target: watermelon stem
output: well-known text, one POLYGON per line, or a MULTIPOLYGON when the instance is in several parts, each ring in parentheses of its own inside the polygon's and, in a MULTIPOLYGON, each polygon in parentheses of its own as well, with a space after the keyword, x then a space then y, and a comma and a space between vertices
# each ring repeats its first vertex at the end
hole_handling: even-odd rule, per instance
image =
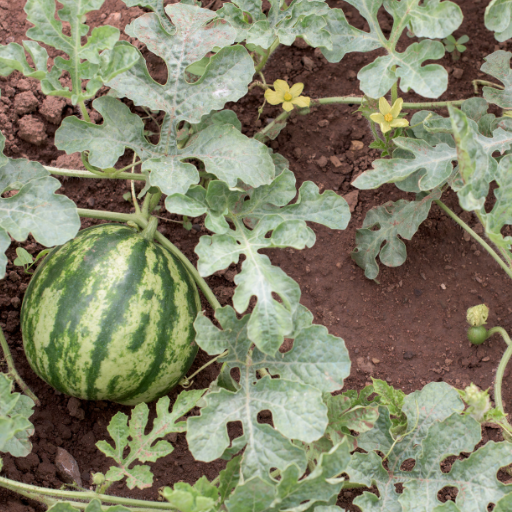
POLYGON ((2 349, 8 368, 7 375, 11 378, 16 381, 22 392, 33 400, 37 406, 40 406, 40 402, 36 395, 34 394, 20 376, 16 370, 8 344, 0 326, 0 345, 2 349))
POLYGON ((186 388, 190 387, 193 383, 193 377, 194 377, 209 366, 220 358, 226 356, 228 352, 230 351, 226 350, 222 353, 217 355, 188 377, 184 377, 179 381, 179 385, 180 385, 185 388, 186 388))

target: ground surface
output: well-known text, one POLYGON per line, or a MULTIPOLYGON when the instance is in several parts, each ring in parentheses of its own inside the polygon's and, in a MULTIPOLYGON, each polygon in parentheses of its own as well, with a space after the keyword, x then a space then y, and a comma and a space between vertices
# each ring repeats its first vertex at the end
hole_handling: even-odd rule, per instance
MULTIPOLYGON (((370 207, 407 196, 390 185, 375 191, 360 191, 348 230, 334 231, 312 224, 317 234, 317 245, 306 251, 269 251, 270 258, 301 285, 303 303, 314 313, 316 322, 326 325, 332 334, 344 338, 354 365, 345 387, 360 389, 373 375, 409 393, 432 381, 445 381, 460 388, 472 382, 485 389, 490 387, 505 345, 497 338, 479 348, 470 345, 465 336, 465 312, 468 307, 484 302, 492 309, 489 324, 512 330, 512 287, 501 270, 488 255, 463 236, 463 232, 435 206, 413 240, 407 243, 408 259, 403 266, 393 269, 381 266, 380 284, 368 280, 350 258, 356 232, 370 207)), ((24 356, 19 321, 20 304, 30 277, 9 263, 7 278, 0 282, 0 323, 11 347, 19 372, 43 402, 32 418, 36 428, 31 455, 20 460, 5 455, 3 476, 37 485, 61 487, 62 483, 54 464, 57 447, 65 448, 77 459, 85 487, 90 486, 90 472, 107 471, 111 463, 94 447, 97 440, 110 438, 105 428, 116 411, 129 412, 129 408, 103 402, 84 402, 79 405, 85 415, 69 406, 69 398, 55 392, 33 374, 24 356)), ((333 190, 343 196, 356 190, 349 184, 356 175, 370 167, 377 153, 367 150, 372 138, 367 122, 348 105, 319 109, 308 116, 295 118, 271 145, 288 159, 299 184, 312 179, 320 188, 333 190), (336 154, 343 165, 336 169, 328 159, 336 154), (352 150, 354 140, 363 143, 362 150, 352 150), (324 155, 329 161, 323 168, 318 164, 324 155)), ((65 156, 53 146, 53 136, 62 117, 78 113, 63 100, 44 100, 37 83, 16 73, 0 80, 0 128, 7 138, 6 153, 13 157, 25 157, 62 167, 80 168, 77 155, 65 156)), ((356 72, 376 54, 350 54, 339 64, 330 64, 312 49, 295 46, 278 50, 265 68, 267 82, 282 78, 306 84, 304 93, 312 97, 359 95, 356 72)), ((508 49, 506 44, 498 45, 482 23, 486 1, 458 2, 465 14, 465 22, 455 35, 468 34, 470 38, 464 58, 454 64, 449 55, 440 62, 450 70, 450 90, 441 99, 470 98, 473 94, 472 80, 484 76, 478 71, 485 56, 498 48, 508 49)), ((192 483, 204 474, 211 480, 222 467, 222 463, 196 463, 188 451, 184 434, 176 436, 175 452, 152 465, 157 482, 153 490, 129 492, 124 485, 112 486, 112 493, 156 500, 158 488, 181 480, 192 483)), ((130 211, 130 206, 121 196, 128 190, 126 182, 97 183, 93 180, 67 179, 59 191, 74 200, 79 207, 130 211)), ((28 26, 21 2, 0 1, 0 43, 21 42, 28 26)), ((262 91, 255 89, 234 108, 249 136, 280 112, 277 107, 267 107, 260 121, 255 121, 262 98, 262 91)), ((107 23, 121 28, 143 12, 138 8, 127 9, 121 0, 107 0, 101 10, 88 16, 91 27, 107 23)), ((193 250, 205 228, 188 232, 175 223, 160 223, 160 229, 193 261, 197 261, 193 250)), ((223 305, 229 302, 234 290, 232 270, 207 279, 223 305)), ((0 490, 0 508, 9 512, 32 512, 41 506, 0 490)), ((216 377, 217 368, 215 364, 195 379, 194 387, 205 388, 216 377)), ((363 29, 364 23, 355 10, 342 1, 329 3, 334 7, 343 7, 354 24, 363 29)), ((165 78, 165 69, 157 59, 148 54, 150 70, 158 80, 165 78)), ((504 383, 504 404, 512 406, 512 393, 509 370, 504 383)), ((339 504, 358 510, 349 504, 355 494, 350 491, 344 494, 339 504)), ((461 212, 453 195, 444 199, 455 212, 461 212)), ((23 246, 35 255, 41 248, 30 240, 23 246)), ((381 13, 385 34, 391 27, 389 16, 381 13)), ((199 368, 208 358, 201 352, 192 369, 199 368)), ((488 428, 485 437, 498 440, 498 431, 488 428)), ((404 100, 421 100, 413 94, 403 94, 404 100)), ((16 243, 7 254, 13 262, 16 243)), ((471 226, 475 223, 470 214, 465 216, 471 226)))

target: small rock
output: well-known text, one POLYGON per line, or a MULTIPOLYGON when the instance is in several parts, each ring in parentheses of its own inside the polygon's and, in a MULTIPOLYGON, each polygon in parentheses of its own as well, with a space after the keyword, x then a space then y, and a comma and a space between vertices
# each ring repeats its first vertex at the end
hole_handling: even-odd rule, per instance
POLYGON ((306 56, 304 56, 303 58, 302 56, 302 61, 303 65, 308 71, 312 71, 314 67, 314 61, 310 58, 306 56))
POLYGON ((469 233, 465 231, 463 235, 463 239, 468 242, 471 240, 471 237, 469 233))
POLYGON ((66 105, 66 101, 62 98, 60 98, 53 96, 47 96, 39 110, 40 114, 51 124, 60 125, 62 118, 62 112, 66 105))
POLYGON ((35 96, 31 91, 28 91, 17 94, 14 99, 14 109, 17 115, 22 115, 27 114, 36 110, 39 104, 38 100, 35 96))
POLYGON ((344 196, 343 197, 347 202, 349 206, 350 210, 350 212, 353 212, 358 203, 358 198, 359 190, 355 190, 350 192, 344 196))
POLYGON ((367 373, 371 373, 373 372, 375 368, 372 362, 366 360, 362 357, 358 357, 356 360, 358 368, 363 371, 367 373))
POLYGON ((55 465, 59 475, 64 482, 71 484, 76 483, 79 487, 83 486, 78 464, 74 457, 66 450, 58 446, 55 461, 55 465))
POLYGON ((68 402, 68 403, 67 407, 71 416, 75 417, 80 420, 82 420, 85 418, 85 414, 84 410, 80 407, 80 402, 77 398, 73 397, 71 397, 68 402))
POLYGON ((347 78, 350 80, 355 80, 357 77, 357 75, 355 71, 351 70, 350 69, 347 73, 347 78))
POLYGON ((311 269, 309 265, 308 264, 305 268, 306 273, 310 273, 311 271, 311 269))
POLYGON ((445 359, 445 364, 448 366, 452 364, 453 360, 451 359, 447 359, 449 358, 445 359))
POLYGON ((462 77, 464 73, 464 70, 460 68, 454 68, 453 73, 452 73, 455 79, 460 80, 462 77))
POLYGON ((13 271, 12 271, 10 272, 9 273, 9 279, 14 282, 16 282, 20 280, 21 278, 17 272, 13 271))
POLYGON ((440 287, 442 290, 446 290, 446 286, 443 282, 442 284, 441 282, 440 287))
POLYGON ((294 150, 294 154, 297 159, 299 159, 301 157, 302 153, 302 149, 299 147, 295 147, 294 150))
POLYGON ((350 150, 353 151, 359 151, 363 149, 364 147, 364 143, 360 141, 354 140, 352 140, 351 143, 350 150))
POLYGON ((176 442, 177 438, 177 434, 176 432, 172 432, 165 436, 165 439, 170 442, 172 443, 176 442))
POLYGON ((109 15, 103 24, 108 25, 117 26, 117 25, 121 20, 121 13, 117 12, 114 12, 109 15))
POLYGON ((95 198, 93 197, 89 197, 87 200, 87 202, 88 206, 92 208, 95 204, 95 198))
POLYGON ((317 123, 319 127, 327 127, 329 125, 329 121, 327 119, 323 119, 325 120, 322 120, 317 123))
POLYGON ((45 129, 45 123, 36 117, 31 115, 27 115, 19 120, 19 126, 18 137, 25 141, 38 146, 42 145, 47 139, 47 135, 45 129))
POLYGON ((16 296, 17 297, 13 297, 10 302, 11 302, 12 306, 17 309, 19 308, 21 304, 21 300, 16 296))
POLYGON ((372 358, 372 362, 377 365, 378 364, 380 363, 380 360, 377 358, 372 358))
POLYGON ((337 268, 341 268, 342 267, 342 263, 341 262, 337 262, 336 265, 337 268))
POLYGON ((410 351, 405 351, 403 355, 403 359, 408 360, 410 360, 414 358, 416 354, 414 352, 410 351))
POLYGON ((325 168, 328 162, 328 160, 323 154, 316 162, 320 168, 325 168))
POLYGON ((490 357, 488 356, 484 357, 482 360, 483 362, 487 362, 490 361, 490 357))
POLYGON ((422 295, 423 291, 419 289, 414 289, 414 295, 418 297, 422 295))
POLYGON ((341 167, 342 165, 342 164, 338 157, 334 155, 329 158, 329 159, 333 165, 337 168, 341 167))

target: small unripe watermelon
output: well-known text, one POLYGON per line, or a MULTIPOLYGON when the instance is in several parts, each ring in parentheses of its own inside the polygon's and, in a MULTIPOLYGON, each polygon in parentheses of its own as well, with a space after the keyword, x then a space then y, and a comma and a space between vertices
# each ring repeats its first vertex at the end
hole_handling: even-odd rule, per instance
POLYGON ((112 401, 129 405, 151 401, 162 396, 175 386, 190 367, 197 353, 193 323, 200 308, 199 294, 192 278, 182 263, 162 246, 147 240, 135 230, 123 225, 106 224, 82 230, 76 238, 53 250, 35 272, 24 297, 21 313, 21 323, 26 356, 34 371, 45 381, 60 392, 83 399, 112 401))

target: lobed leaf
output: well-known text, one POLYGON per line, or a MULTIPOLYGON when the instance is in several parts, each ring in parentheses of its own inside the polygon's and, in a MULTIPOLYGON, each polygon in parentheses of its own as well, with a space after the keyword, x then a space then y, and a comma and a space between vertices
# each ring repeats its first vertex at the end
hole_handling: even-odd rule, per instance
POLYGON ((396 81, 400 79, 400 88, 404 93, 411 89, 423 96, 432 98, 440 96, 446 89, 448 81, 447 73, 442 66, 435 64, 422 65, 428 60, 436 60, 442 58, 445 52, 443 44, 438 41, 425 40, 412 44, 402 53, 398 52, 395 47, 400 34, 407 26, 411 27, 416 36, 442 39, 458 28, 462 21, 462 11, 454 2, 434 0, 420 4, 420 0, 347 0, 352 5, 359 10, 362 17, 368 22, 369 32, 357 29, 349 24, 342 11, 335 9, 332 15, 328 17, 326 29, 331 33, 333 48, 321 49, 329 62, 339 62, 346 53, 354 51, 368 52, 382 47, 388 54, 380 57, 359 71, 360 88, 368 97, 377 98, 384 96, 396 81), (378 22, 377 15, 382 4, 395 20, 389 41, 384 37, 378 22))
POLYGON ((465 452, 471 452, 481 439, 480 425, 470 416, 461 414, 464 408, 457 391, 444 383, 430 383, 421 390, 405 397, 403 410, 408 418, 407 433, 395 438, 390 434, 391 424, 388 408, 379 408, 379 419, 374 429, 359 436, 359 447, 369 453, 355 453, 347 470, 352 480, 369 485, 377 485, 379 496, 366 492, 353 502, 364 511, 410 511, 427 512, 433 510, 461 510, 472 512, 486 509, 490 502, 496 503, 512 489, 498 481, 496 477, 499 468, 512 460, 512 446, 508 443, 488 443, 464 460, 456 460, 449 472, 442 472, 441 464, 447 457, 465 452), (447 486, 459 489, 455 507, 442 505, 437 498, 438 491, 447 486), (414 467, 406 471, 401 469, 402 462, 413 459, 414 467), (384 469, 381 458, 377 455, 377 451, 386 454, 388 470, 384 469), (396 492, 395 485, 400 481, 404 489, 402 495, 396 492))
MULTIPOLYGON (((129 509, 121 505, 117 505, 104 508, 101 503, 100 499, 94 499, 85 507, 85 512, 131 512, 129 509)), ((79 512, 79 510, 84 510, 83 508, 78 509, 67 502, 60 502, 55 504, 48 509, 48 512, 79 512)))
POLYGON ((485 62, 480 69, 484 72, 492 76, 504 84, 504 90, 499 89, 487 86, 483 87, 483 95, 487 102, 495 104, 505 109, 512 109, 512 71, 510 67, 510 61, 512 53, 501 50, 499 50, 483 58, 485 62))
POLYGON ((125 42, 119 42, 119 30, 110 26, 95 27, 88 37, 89 27, 82 22, 89 11, 99 9, 105 0, 91 0, 79 2, 72 0, 61 1, 62 8, 56 12, 55 0, 27 0, 25 7, 27 18, 34 26, 26 32, 34 41, 23 41, 23 47, 14 42, 0 48, 0 75, 6 76, 16 69, 26 76, 41 80, 43 94, 61 96, 70 98, 74 104, 93 97, 104 83, 133 66, 138 58, 136 48, 125 42), (56 57, 52 68, 49 72, 47 68, 48 55, 47 50, 35 42, 39 41, 64 53, 68 58, 56 57), (64 72, 70 73, 71 89, 62 85, 59 79, 64 72), (63 33, 63 22, 70 25, 70 36, 63 33), (25 50, 33 60, 34 67, 30 67, 25 54, 25 50), (88 80, 84 91, 82 87, 82 80, 88 80), (81 39, 87 36, 87 42, 82 46, 81 39))
POLYGON ((184 482, 179 482, 174 485, 174 489, 167 487, 163 488, 162 495, 171 505, 181 512, 206 512, 213 509, 219 497, 219 492, 217 488, 209 482, 204 475, 193 486, 184 482))
POLYGON ((236 0, 231 3, 225 3, 222 8, 217 11, 217 15, 229 22, 237 30, 236 39, 237 43, 245 40, 248 44, 267 49, 277 40, 282 44, 289 46, 293 43, 296 37, 302 37, 310 46, 332 48, 330 33, 324 29, 326 22, 322 15, 328 15, 332 11, 323 0, 296 0, 289 5, 284 5, 278 0, 269 0, 270 8, 266 16, 262 11, 262 0, 236 0))
POLYGON ((7 261, 5 253, 10 244, 10 236, 19 241, 24 241, 30 233, 39 243, 48 247, 64 243, 75 236, 79 229, 80 223, 75 204, 65 196, 53 193, 60 187, 60 182, 56 179, 51 177, 41 164, 23 159, 9 159, 3 153, 5 138, 0 132, 0 195, 13 189, 18 191, 15 195, 7 198, 0 197, 0 277, 4 277, 7 261))
POLYGON ((237 452, 245 446, 241 468, 245 480, 255 476, 270 483, 269 470, 274 467, 283 471, 291 464, 295 464, 300 472, 304 471, 306 464, 305 452, 290 442, 292 438, 308 443, 318 439, 323 433, 327 424, 327 410, 322 401, 322 390, 329 391, 341 388, 350 371, 348 357, 343 340, 330 336, 322 326, 311 326, 305 309, 295 318, 299 331, 294 337, 293 349, 285 354, 277 353, 275 357, 263 354, 257 347, 250 351, 251 343, 248 333, 250 314, 238 319, 234 310, 229 306, 216 310, 216 316, 223 330, 214 326, 211 321, 202 315, 198 316, 194 325, 197 333, 196 342, 209 354, 219 353, 227 349, 229 353, 222 358, 226 374, 236 367, 240 373, 239 383, 233 381, 228 390, 219 379, 216 386, 205 396, 206 406, 201 411, 201 415, 189 418, 187 438, 191 452, 199 460, 211 461, 221 456, 230 444, 226 429, 227 422, 241 421, 244 432, 243 442, 237 445, 237 452), (323 349, 339 364, 331 364, 323 359, 319 361, 305 358, 320 337, 323 349), (260 410, 269 410, 272 414, 274 428, 258 422, 257 415, 260 410), (322 370, 328 374, 321 379, 314 378, 322 370), (270 378, 267 372, 280 374, 280 378, 270 378), (284 369, 284 364, 289 364, 291 369, 284 369), (257 378, 258 371, 263 377, 257 378))
POLYGON ((512 2, 509 0, 491 0, 491 1, 486 8, 485 13, 485 24, 487 29, 495 32, 495 38, 500 42, 505 41, 511 37, 512 37, 512 2))
POLYGON ((308 476, 300 480, 299 479, 303 472, 294 464, 289 465, 282 473, 280 483, 268 482, 257 476, 251 478, 240 484, 226 504, 228 511, 233 512, 244 510, 276 512, 282 510, 309 510, 316 504, 323 504, 335 498, 341 490, 343 479, 338 477, 345 471, 350 460, 349 446, 345 441, 334 447, 328 452, 321 455, 318 465, 308 476))
POLYGON ((208 229, 218 233, 212 236, 202 236, 195 250, 199 257, 198 268, 201 275, 206 276, 239 261, 240 255, 246 255, 241 271, 234 280, 238 286, 233 297, 233 305, 240 314, 246 310, 252 296, 256 296, 258 301, 249 320, 248 329, 249 337, 262 352, 272 355, 276 353, 285 336, 291 333, 293 325, 292 319, 300 298, 300 287, 278 267, 272 266, 268 257, 258 253, 260 249, 290 246, 299 249, 312 246, 315 241, 314 232, 306 225, 306 221, 318 222, 332 228, 344 229, 348 223, 350 213, 346 201, 331 191, 320 194, 316 185, 310 182, 303 183, 295 204, 287 204, 296 194, 294 174, 285 169, 271 184, 243 191, 229 189, 224 182, 211 181, 206 192, 198 187, 190 189, 187 195, 175 195, 166 199, 166 206, 169 211, 185 215, 200 215, 207 212, 205 224, 208 229), (281 303, 273 297, 273 293, 279 294, 281 303), (227 223, 226 219, 231 221, 233 228, 227 223))
POLYGON ((5 374, 0 372, 0 452, 10 453, 14 457, 26 457, 32 450, 32 445, 28 438, 34 433, 34 428, 29 419, 33 412, 34 403, 32 399, 25 395, 16 392, 12 393, 13 381, 5 374))
POLYGON ((378 255, 382 264, 391 267, 401 266, 406 261, 406 247, 401 238, 411 240, 421 224, 427 217, 433 201, 441 197, 441 192, 437 187, 429 194, 420 194, 415 201, 400 200, 394 203, 390 202, 370 210, 367 214, 362 227, 356 231, 356 246, 351 256, 358 265, 365 270, 365 276, 369 279, 375 279, 380 271, 376 259, 378 255))
POLYGON ((159 399, 156 405, 157 416, 153 422, 152 430, 145 435, 148 420, 149 408, 145 403, 138 404, 132 411, 130 422, 124 413, 118 412, 112 419, 107 429, 114 442, 114 447, 105 441, 99 441, 96 445, 106 456, 114 459, 118 466, 111 467, 105 476, 108 481, 118 481, 127 478, 127 486, 131 489, 137 487, 141 489, 151 487, 153 482, 153 476, 148 465, 136 465, 130 468, 135 461, 146 462, 152 462, 171 453, 174 449, 169 442, 160 439, 173 432, 184 432, 186 427, 185 421, 177 422, 181 417, 194 407, 204 393, 204 390, 191 390, 180 393, 170 413, 169 409, 170 398, 166 396, 159 399), (129 452, 125 457, 124 453, 126 448, 129 448, 129 452))

